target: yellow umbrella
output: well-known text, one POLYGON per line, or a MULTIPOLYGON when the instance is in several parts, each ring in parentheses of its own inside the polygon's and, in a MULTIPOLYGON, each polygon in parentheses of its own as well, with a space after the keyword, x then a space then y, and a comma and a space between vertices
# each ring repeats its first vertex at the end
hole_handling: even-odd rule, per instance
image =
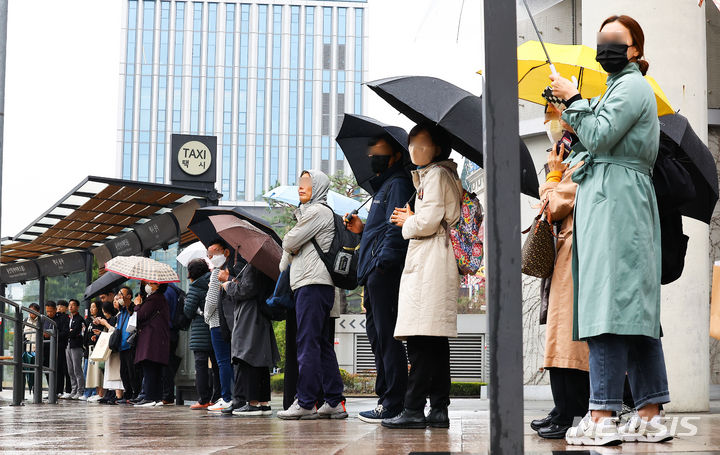
MULTIPOLYGON (((564 45, 545 43, 547 50, 558 72, 564 77, 570 79, 574 76, 578 81, 580 93, 583 98, 590 98, 603 94, 607 88, 606 84, 607 74, 595 59, 596 50, 584 45, 564 45)), ((549 76, 551 72, 549 65, 546 61, 540 42, 536 41, 528 41, 518 47, 518 86, 519 98, 539 104, 547 103, 541 95, 543 91, 550 83, 549 76)), ((652 87, 656 98, 658 109, 658 116, 674 113, 669 101, 655 80, 649 76, 645 76, 652 87)))

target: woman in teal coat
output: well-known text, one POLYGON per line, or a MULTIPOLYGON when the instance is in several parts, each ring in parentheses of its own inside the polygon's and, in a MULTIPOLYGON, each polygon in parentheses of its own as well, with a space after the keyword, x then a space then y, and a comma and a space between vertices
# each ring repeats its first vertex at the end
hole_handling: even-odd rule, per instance
POLYGON ((612 16, 603 23, 598 39, 597 59, 609 74, 606 94, 588 101, 581 98, 573 83, 560 77, 551 76, 554 94, 569 101, 562 117, 575 131, 586 151, 573 157, 570 167, 583 160, 585 165, 572 175, 578 186, 575 207, 575 226, 573 240, 574 322, 573 339, 587 341, 589 346, 591 394, 588 415, 565 435, 569 444, 600 445, 618 444, 624 441, 662 442, 673 438, 660 426, 659 405, 669 401, 666 371, 660 336, 660 302, 661 246, 658 210, 651 175, 659 147, 659 123, 653 90, 643 77, 649 65, 643 58, 644 35, 638 23, 628 16, 612 16), (627 424, 617 428, 610 417, 622 408, 623 388, 626 371, 638 412, 627 424))

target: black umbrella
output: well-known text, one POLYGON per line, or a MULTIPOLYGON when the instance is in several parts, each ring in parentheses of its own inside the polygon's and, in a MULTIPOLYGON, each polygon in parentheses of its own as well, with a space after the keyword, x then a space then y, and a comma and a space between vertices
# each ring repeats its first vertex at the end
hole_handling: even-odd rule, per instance
POLYGON ((89 285, 86 289, 84 296, 84 300, 89 300, 101 294, 114 290, 118 286, 128 280, 127 277, 108 271, 89 285))
POLYGON ((401 127, 387 125, 369 117, 345 113, 341 128, 336 138, 338 144, 342 150, 352 170, 359 185, 373 196, 375 191, 369 181, 375 176, 371 168, 368 156, 368 143, 370 139, 386 134, 404 151, 405 160, 409 161, 409 155, 407 150, 408 138, 407 132, 401 127))
POLYGON ((247 211, 239 207, 210 206, 197 209, 194 214, 187 228, 193 232, 206 247, 209 247, 211 242, 221 237, 210 220, 210 216, 228 214, 244 220, 271 236, 278 244, 282 244, 282 240, 268 222, 251 214, 247 211))
POLYGON ((704 222, 709 223, 719 195, 718 186, 718 176, 715 161, 709 149, 695 133, 687 119, 679 114, 671 114, 660 117, 661 138, 661 146, 674 151, 674 158, 683 165, 690 175, 695 186, 695 197, 680 207, 681 214, 704 222))
MULTIPOLYGON (((409 76, 388 78, 367 83, 368 87, 395 108, 416 123, 432 122, 443 128, 452 138, 452 148, 480 166, 484 165, 483 155, 482 98, 474 95, 452 84, 437 78, 421 76, 409 76)), ((539 199, 539 187, 535 166, 526 145, 520 139, 521 177, 521 192, 539 199)))

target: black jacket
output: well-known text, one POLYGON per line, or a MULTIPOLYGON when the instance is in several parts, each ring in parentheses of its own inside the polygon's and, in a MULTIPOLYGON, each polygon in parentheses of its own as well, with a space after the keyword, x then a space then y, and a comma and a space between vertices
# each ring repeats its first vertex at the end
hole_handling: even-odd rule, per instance
POLYGON ((68 348, 82 348, 84 344, 84 329, 85 327, 84 320, 80 314, 77 314, 73 316, 71 315, 69 319, 68 342, 68 348))
POLYGON ((65 350, 68 344, 70 319, 67 314, 56 313, 55 317, 53 319, 56 323, 58 332, 57 336, 58 348, 60 350, 65 350))
POLYGON ((370 273, 376 268, 387 270, 403 268, 409 242, 402 237, 402 229, 390 223, 390 217, 395 207, 404 207, 410 200, 414 191, 413 185, 408 174, 401 163, 397 163, 381 175, 371 179, 371 183, 377 190, 374 196, 367 221, 363 232, 359 251, 358 268, 358 281, 361 285, 365 284, 370 273))

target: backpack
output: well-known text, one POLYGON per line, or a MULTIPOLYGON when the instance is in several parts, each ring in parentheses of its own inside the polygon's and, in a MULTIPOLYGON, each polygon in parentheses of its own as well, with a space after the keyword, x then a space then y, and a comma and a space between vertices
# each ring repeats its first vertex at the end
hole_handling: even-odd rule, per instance
POLYGON ((293 292, 290 286, 290 266, 285 271, 281 272, 278 278, 273 294, 265 301, 265 305, 261 305, 261 311, 263 315, 273 321, 281 321, 287 319, 287 314, 288 310, 293 309, 295 304, 293 292))
MULTIPOLYGON (((442 224, 448 232, 460 275, 476 275, 481 268, 484 254, 484 234, 482 225, 484 218, 482 205, 476 195, 467 191, 463 187, 460 204, 460 218, 456 224, 448 227, 443 219, 442 224)), ((448 168, 440 167, 451 173, 448 168)), ((451 176, 456 179, 456 174, 451 176)))
POLYGON ((170 304, 171 320, 171 328, 174 330, 182 330, 186 331, 190 328, 191 319, 186 317, 183 310, 186 293, 176 285, 168 284, 173 288, 177 294, 177 300, 174 306, 170 304))
POLYGON ((330 248, 327 253, 323 252, 315 238, 311 239, 318 254, 329 272, 334 285, 342 289, 353 290, 358 286, 357 276, 358 260, 359 256, 358 251, 360 243, 360 235, 354 233, 346 229, 343 218, 335 213, 327 204, 322 204, 330 210, 333 216, 334 224, 334 234, 330 248))

